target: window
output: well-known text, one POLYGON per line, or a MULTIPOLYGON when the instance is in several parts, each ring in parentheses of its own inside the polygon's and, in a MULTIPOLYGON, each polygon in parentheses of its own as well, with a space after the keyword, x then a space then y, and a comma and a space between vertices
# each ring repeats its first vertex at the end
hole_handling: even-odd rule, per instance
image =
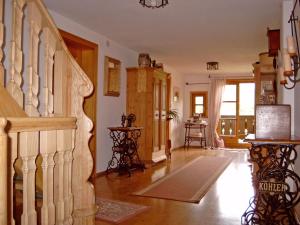
POLYGON ((208 106, 207 101, 207 92, 191 92, 191 118, 195 113, 200 114, 201 114, 202 117, 207 117, 207 108, 208 106))
POLYGON ((255 85, 252 80, 231 80, 227 82, 222 98, 222 102, 220 114, 221 116, 219 123, 218 130, 219 134, 224 137, 223 138, 227 147, 237 147, 237 145, 247 134, 255 132, 254 123, 255 96, 255 85))

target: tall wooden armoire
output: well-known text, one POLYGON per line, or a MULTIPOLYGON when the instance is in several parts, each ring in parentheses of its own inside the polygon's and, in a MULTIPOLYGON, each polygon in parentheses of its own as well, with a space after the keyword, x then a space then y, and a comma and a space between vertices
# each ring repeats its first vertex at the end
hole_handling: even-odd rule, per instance
POLYGON ((138 151, 141 159, 146 162, 156 162, 167 159, 165 151, 167 142, 166 138, 167 110, 167 80, 168 74, 161 70, 148 67, 144 68, 127 68, 127 115, 131 113, 136 114, 136 120, 134 125, 143 127, 142 134, 139 140, 139 147, 138 151))

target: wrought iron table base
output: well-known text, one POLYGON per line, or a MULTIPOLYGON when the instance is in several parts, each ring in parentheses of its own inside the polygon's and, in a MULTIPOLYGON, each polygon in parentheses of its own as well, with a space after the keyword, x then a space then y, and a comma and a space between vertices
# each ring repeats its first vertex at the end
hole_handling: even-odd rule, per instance
POLYGON ((254 224, 261 225, 298 225, 300 224, 295 215, 294 206, 299 202, 300 198, 299 190, 300 180, 299 176, 289 168, 294 164, 297 157, 297 153, 295 149, 295 144, 283 144, 275 143, 277 144, 265 143, 251 143, 250 154, 252 161, 258 165, 258 170, 254 179, 254 182, 256 194, 250 201, 249 206, 244 214, 243 213, 241 223, 244 225, 254 224))
POLYGON ((138 147, 137 141, 141 134, 141 128, 129 127, 118 127, 114 128, 110 128, 110 136, 113 141, 113 145, 112 150, 113 154, 111 159, 108 164, 106 171, 107 174, 110 171, 118 171, 120 175, 126 173, 131 177, 131 170, 136 169, 140 169, 143 171, 145 168, 145 166, 140 159, 137 151, 138 147))

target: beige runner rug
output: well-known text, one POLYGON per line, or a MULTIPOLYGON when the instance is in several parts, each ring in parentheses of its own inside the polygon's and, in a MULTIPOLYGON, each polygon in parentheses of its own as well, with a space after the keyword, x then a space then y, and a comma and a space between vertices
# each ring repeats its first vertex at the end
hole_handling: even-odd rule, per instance
POLYGON ((146 188, 140 191, 133 193, 135 195, 158 198, 174 200, 187 202, 198 203, 205 194, 209 188, 221 174, 231 161, 231 158, 225 157, 199 157, 180 168, 172 172, 156 182, 152 184, 146 188))

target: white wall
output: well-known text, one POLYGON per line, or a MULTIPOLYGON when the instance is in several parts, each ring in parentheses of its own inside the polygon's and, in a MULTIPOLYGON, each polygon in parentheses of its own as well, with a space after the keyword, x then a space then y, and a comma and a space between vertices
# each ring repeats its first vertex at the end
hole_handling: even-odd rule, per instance
POLYGON ((172 67, 164 66, 164 70, 169 73, 171 73, 171 78, 172 76, 171 83, 171 109, 174 109, 178 112, 179 116, 179 121, 171 120, 170 130, 171 144, 171 149, 177 148, 182 146, 183 145, 184 137, 183 121, 184 110, 183 105, 184 107, 184 84, 183 75, 178 73, 172 67), (173 98, 174 94, 174 89, 179 92, 179 97, 177 102, 174 102, 173 98))
POLYGON ((103 171, 106 169, 108 161, 110 160, 112 152, 111 153, 112 140, 110 139, 107 127, 120 125, 121 121, 121 114, 126 111, 126 67, 133 67, 137 66, 138 53, 124 47, 102 35, 95 32, 53 11, 50 11, 57 25, 61 29, 98 44, 99 49, 98 58, 98 74, 97 105, 97 130, 96 135, 97 145, 96 172, 103 171), (109 56, 117 59, 121 61, 121 88, 119 97, 104 96, 103 93, 104 69, 104 56, 109 56))

